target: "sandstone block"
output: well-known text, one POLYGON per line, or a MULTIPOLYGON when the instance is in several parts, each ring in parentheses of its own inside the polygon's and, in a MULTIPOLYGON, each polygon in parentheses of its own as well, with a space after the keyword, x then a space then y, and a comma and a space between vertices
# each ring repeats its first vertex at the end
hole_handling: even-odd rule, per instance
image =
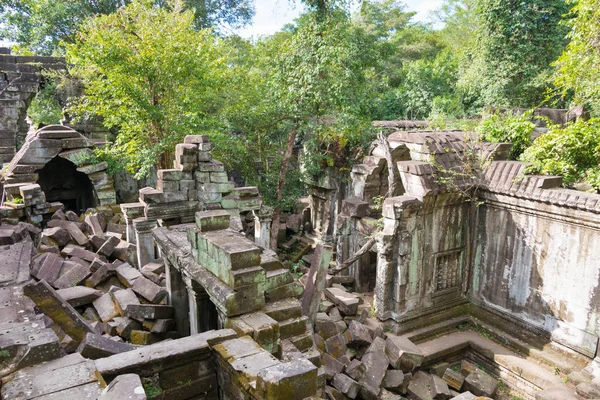
POLYGON ((152 303, 159 303, 167 294, 166 289, 156 284, 144 277, 140 275, 133 283, 132 287, 133 291, 143 297, 147 300, 152 303))
POLYGON ((325 288, 325 296, 336 305, 340 312, 348 316, 356 315, 358 309, 359 299, 354 295, 336 287, 330 288, 325 288))
POLYGON ((125 310, 126 316, 137 319, 168 319, 173 317, 174 313, 174 307, 165 305, 143 304, 129 304, 125 310))
POLYGON ((91 303, 95 300, 103 295, 101 291, 91 288, 80 286, 73 287, 57 290, 58 294, 73 307, 79 307, 91 303))
POLYGON ((468 375, 465 379, 463 386, 464 389, 471 392, 477 396, 482 396, 491 397, 495 394, 498 384, 497 380, 496 380, 486 373, 477 368, 468 375))
POLYGON ((87 333, 77 350, 83 357, 90 359, 97 359, 120 353, 136 349, 135 347, 129 344, 113 340, 94 333, 87 333))
POLYGON ((455 390, 460 391, 464 382, 465 378, 463 375, 449 368, 447 369, 446 369, 443 375, 443 379, 447 382, 448 386, 449 386, 455 390))
POLYGON ((146 400, 147 398, 143 385, 139 376, 135 374, 124 374, 116 377, 102 392, 98 400, 121 400, 125 399, 130 400, 146 400))
POLYGON ((94 301, 93 305, 97 312, 100 318, 103 322, 107 322, 119 315, 119 311, 113 300, 112 296, 108 292, 102 296, 94 301))
POLYGON ((408 339, 403 337, 388 335, 386 342, 386 353, 393 368, 402 370, 404 372, 410 372, 417 367, 420 366, 423 359, 422 353, 418 347, 408 339))
POLYGON ((136 305, 140 303, 136 295, 132 289, 128 288, 129 289, 111 291, 110 293, 112 297, 118 311, 121 316, 125 316, 125 312, 126 308, 130 305, 136 305))
POLYGON ((332 383, 334 387, 349 398, 353 399, 357 398, 360 388, 359 384, 355 381, 346 375, 342 374, 336 374, 333 379, 332 383))
POLYGON ((302 359, 291 362, 278 364, 267 368, 259 372, 257 378, 257 390, 264 392, 264 400, 277 400, 281 399, 300 400, 315 395, 317 390, 317 368, 309 361, 305 359, 302 359))

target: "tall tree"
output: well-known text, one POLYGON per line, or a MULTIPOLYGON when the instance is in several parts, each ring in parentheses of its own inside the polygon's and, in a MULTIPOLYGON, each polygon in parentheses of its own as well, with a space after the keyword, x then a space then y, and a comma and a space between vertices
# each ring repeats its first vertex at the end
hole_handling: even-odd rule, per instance
MULTIPOLYGON (((0 38, 16 42, 23 47, 39 54, 49 54, 57 50, 60 42, 72 43, 75 38, 75 32, 85 19, 97 15, 109 14, 130 3, 132 0, 0 0, 0 38)), ((252 0, 186 0, 182 3, 194 13, 194 27, 198 29, 213 27, 217 28, 242 26, 250 22, 254 14, 254 4, 252 0)), ((154 4, 159 7, 169 8, 171 2, 167 0, 154 0, 154 4)))
POLYGON ((171 166, 169 151, 187 134, 205 131, 217 124, 217 116, 224 99, 223 92, 228 71, 221 43, 209 30, 195 31, 193 12, 183 11, 174 0, 170 10, 155 7, 150 0, 136 0, 113 14, 98 16, 85 22, 78 33, 76 42, 66 46, 70 75, 82 80, 85 87, 85 96, 75 99, 70 111, 76 115, 100 115, 108 127, 119 129, 119 133, 113 146, 105 150, 105 155, 141 176, 147 175, 154 164, 166 169, 171 166))
POLYGON ((555 76, 555 82, 564 97, 574 93, 574 101, 580 104, 585 104, 593 110, 596 115, 600 115, 600 0, 573 0, 572 18, 568 24, 572 29, 569 36, 570 41, 565 51, 557 61, 558 70, 555 76))
POLYGON ((471 96, 477 98, 479 106, 489 105, 511 107, 530 107, 540 105, 545 96, 545 90, 552 72, 551 64, 560 54, 565 46, 568 28, 560 22, 569 9, 565 0, 478 0, 475 9, 477 32, 476 38, 470 52, 470 59, 464 60, 470 65, 461 78, 460 86, 471 96))

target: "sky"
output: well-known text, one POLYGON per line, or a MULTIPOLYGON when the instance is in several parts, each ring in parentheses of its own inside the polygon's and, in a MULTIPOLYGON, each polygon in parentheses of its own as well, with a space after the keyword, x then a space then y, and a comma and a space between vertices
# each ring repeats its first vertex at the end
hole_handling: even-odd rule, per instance
MULTIPOLYGON (((299 1, 287 0, 256 0, 255 8, 256 12, 252 25, 239 30, 238 33, 242 36, 247 38, 259 35, 270 35, 280 30, 284 25, 293 21, 303 11, 299 1)), ((408 10, 418 12, 414 19, 417 21, 428 21, 430 12, 440 7, 444 0, 404 0, 408 10)))
MULTIPOLYGON (((256 12, 252 25, 246 27, 237 31, 240 36, 247 38, 260 35, 270 35, 280 30, 285 24, 290 23, 299 16, 303 9, 299 0, 256 0, 255 8, 256 12)), ((408 10, 418 12, 414 20, 424 22, 429 20, 430 16, 430 12, 440 7, 444 0, 404 0, 408 10)), ((10 44, 0 40, 0 47, 10 44)))

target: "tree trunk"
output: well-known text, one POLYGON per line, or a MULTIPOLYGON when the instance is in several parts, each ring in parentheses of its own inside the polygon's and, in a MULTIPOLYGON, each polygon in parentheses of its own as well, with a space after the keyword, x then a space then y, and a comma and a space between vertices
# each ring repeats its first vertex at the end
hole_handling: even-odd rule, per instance
POLYGON ((285 186, 288 168, 292 155, 297 133, 297 126, 294 126, 289 133, 286 150, 282 160, 279 177, 278 179, 276 195, 277 205, 274 210, 271 231, 271 248, 276 251, 277 247, 277 240, 279 229, 279 220, 282 214, 282 210, 279 204, 283 197, 283 191, 285 186))

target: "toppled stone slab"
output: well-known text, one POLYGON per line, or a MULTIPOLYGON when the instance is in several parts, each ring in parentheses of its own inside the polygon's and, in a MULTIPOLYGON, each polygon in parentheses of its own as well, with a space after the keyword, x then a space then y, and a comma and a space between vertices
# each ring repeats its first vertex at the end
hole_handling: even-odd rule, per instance
POLYGON ((100 297, 93 302, 93 305, 97 312, 100 318, 103 322, 107 322, 119 315, 119 310, 114 302, 112 297, 110 293, 106 293, 100 297))
POLYGON ((98 400, 146 400, 147 398, 145 391, 140 378, 137 374, 125 374, 116 377, 102 392, 98 400))
POLYGON ((361 361, 365 366, 365 374, 359 383, 361 386, 361 393, 365 392, 362 397, 369 398, 377 398, 378 393, 386 372, 389 362, 385 353, 386 347, 386 342, 382 338, 376 337, 363 356, 361 361))
POLYGON ((87 333, 77 350, 83 357, 93 360, 129 351, 134 350, 135 346, 122 342, 117 341, 97 334, 87 333))
POLYGON ((133 291, 152 303, 159 303, 168 293, 166 289, 154 283, 148 279, 140 275, 133 283, 132 287, 131 287, 133 291))
POLYGON ((174 307, 166 305, 142 304, 128 304, 125 311, 125 315, 131 318, 142 319, 168 319, 174 317, 174 307))
POLYGON ((359 299, 354 295, 343 290, 338 288, 333 287, 331 288, 325 288, 325 295, 328 299, 334 303, 341 313, 345 315, 350 316, 356 315, 358 308, 359 303, 359 299))
POLYGON ((31 282, 24 286, 24 294, 31 298, 42 311, 49 317, 66 333, 77 343, 81 342, 87 333, 94 333, 93 329, 73 307, 60 297, 60 296, 46 281, 41 281, 37 283, 31 282))
POLYGON ((456 372, 449 368, 447 368, 444 373, 443 375, 443 379, 447 382, 448 386, 458 391, 460 391, 464 382, 465 378, 462 374, 456 372))
POLYGON ((92 288, 80 286, 75 286, 69 288, 61 289, 57 290, 58 295, 66 301, 73 307, 79 307, 91 303, 95 300, 104 294, 100 291, 92 288))
POLYGON ((469 391, 478 396, 482 396, 491 397, 495 394, 498 384, 497 380, 496 380, 486 373, 477 368, 468 375, 465 379, 463 386, 465 390, 469 391))
POLYGON ((94 362, 85 359, 76 353, 39 365, 23 369, 17 372, 13 379, 5 383, 2 388, 2 398, 14 400, 45 399, 62 399, 97 400, 102 390, 96 378, 94 362))
POLYGON ((346 375, 339 373, 334 376, 332 383, 334 387, 349 398, 352 399, 356 399, 360 390, 360 387, 358 383, 346 375))
POLYGON ((257 378, 257 390, 261 391, 264 395, 264 400, 277 400, 282 399, 299 400, 315 395, 317 390, 317 368, 309 361, 305 359, 301 359, 292 362, 282 363, 265 369, 259 372, 257 378))
POLYGON ((423 358, 423 354, 419 348, 407 338, 398 336, 388 335, 386 342, 386 355, 388 356, 390 363, 394 369, 399 369, 405 372, 410 372, 421 365, 423 358))

